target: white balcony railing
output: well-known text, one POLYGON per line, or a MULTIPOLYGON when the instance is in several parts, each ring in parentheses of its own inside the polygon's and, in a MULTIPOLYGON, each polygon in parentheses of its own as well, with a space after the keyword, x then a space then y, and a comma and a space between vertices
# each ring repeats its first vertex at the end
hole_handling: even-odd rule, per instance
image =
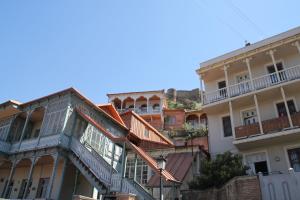
POLYGON ((204 93, 203 98, 203 102, 205 105, 208 104, 223 100, 230 97, 234 97, 238 96, 251 92, 255 90, 259 90, 273 86, 279 84, 286 82, 291 81, 298 79, 300 79, 300 65, 298 65, 293 67, 287 68, 278 72, 279 73, 276 72, 269 74, 264 75, 260 77, 255 78, 251 81, 252 80, 247 80, 238 84, 230 85, 228 87, 229 92, 227 92, 227 88, 224 88, 220 89, 210 92, 204 93))

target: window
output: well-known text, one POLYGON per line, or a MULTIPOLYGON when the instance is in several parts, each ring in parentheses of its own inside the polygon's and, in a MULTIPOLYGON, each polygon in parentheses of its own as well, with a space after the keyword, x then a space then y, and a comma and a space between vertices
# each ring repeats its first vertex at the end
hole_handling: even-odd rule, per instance
POLYGON ((250 110, 244 111, 242 113, 243 124, 245 125, 248 125, 256 123, 258 121, 257 116, 256 110, 254 109, 250 110))
MULTIPOLYGON (((148 179, 148 167, 146 163, 143 160, 139 159, 137 161, 136 177, 136 181, 141 184, 146 184, 148 179)), ((134 170, 135 164, 134 159, 128 159, 126 167, 126 171, 125 176, 128 178, 134 178, 134 170)))
MULTIPOLYGON (((5 198, 7 198, 8 200, 8 197, 9 199, 13 188, 14 182, 15 181, 11 181, 8 186, 7 193, 6 191, 5 198)), ((6 190, 6 187, 5 188, 6 190)))
POLYGON ((288 155, 291 167, 293 168, 295 172, 300 172, 300 148, 294 148, 296 149, 291 149, 287 151, 288 153, 288 155))
POLYGON ((40 178, 37 191, 36 196, 36 198, 45 198, 48 184, 49 184, 49 178, 40 178))
POLYGON ((149 138, 149 130, 145 128, 144 132, 144 136, 148 138, 149 138))
POLYGON ((19 199, 22 199, 25 192, 25 187, 27 183, 27 179, 23 179, 21 183, 21 184, 18 196, 19 199))
POLYGON ((227 137, 232 136, 232 132, 231 121, 230 116, 225 116, 227 117, 223 117, 222 120, 224 135, 224 137, 227 137))
MULTIPOLYGON (((280 117, 287 116, 287 113, 286 108, 284 102, 279 102, 281 103, 277 103, 276 106, 279 118, 280 117)), ((288 100, 287 103, 289 111, 291 115, 296 113, 297 111, 293 100, 288 100)))
POLYGON ((168 125, 174 125, 176 122, 176 117, 174 116, 166 116, 165 119, 165 123, 168 125))
MULTIPOLYGON (((275 67, 274 65, 269 65, 271 66, 267 66, 268 73, 270 74, 270 78, 272 83, 274 83, 278 82, 277 74, 274 72, 276 72, 275 67)), ((280 62, 278 63, 276 63, 277 68, 279 73, 279 80, 282 81, 286 79, 286 75, 285 72, 282 72, 283 68, 283 64, 280 62)))
POLYGON ((158 104, 154 104, 152 107, 154 111, 159 111, 160 107, 160 105, 158 104))
POLYGON ((222 97, 226 97, 227 96, 226 85, 226 81, 222 81, 218 82, 219 95, 222 97))
POLYGON ((262 172, 263 175, 268 175, 268 172, 267 161, 261 161, 259 162, 255 162, 254 165, 255 169, 255 173, 258 174, 260 172, 262 172))

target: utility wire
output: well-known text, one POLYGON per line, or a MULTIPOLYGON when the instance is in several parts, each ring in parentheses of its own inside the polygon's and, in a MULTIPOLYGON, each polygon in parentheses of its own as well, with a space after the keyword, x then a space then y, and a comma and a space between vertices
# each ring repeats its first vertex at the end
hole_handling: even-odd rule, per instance
POLYGON ((225 0, 225 1, 230 8, 245 22, 249 24, 248 25, 252 26, 253 29, 262 37, 266 36, 265 35, 261 28, 246 15, 239 7, 234 4, 232 0, 225 0))
MULTIPOLYGON (((216 14, 216 12, 212 13, 214 12, 209 12, 210 15, 214 17, 222 24, 226 26, 233 32, 243 40, 245 41, 247 40, 245 36, 244 38, 244 35, 230 24, 228 23, 216 14)), ((200 7, 205 10, 209 8, 206 1, 204 0, 194 0, 195 3, 200 7), (200 3, 201 1, 202 5, 200 3), (203 3, 205 2, 206 4, 203 3)))

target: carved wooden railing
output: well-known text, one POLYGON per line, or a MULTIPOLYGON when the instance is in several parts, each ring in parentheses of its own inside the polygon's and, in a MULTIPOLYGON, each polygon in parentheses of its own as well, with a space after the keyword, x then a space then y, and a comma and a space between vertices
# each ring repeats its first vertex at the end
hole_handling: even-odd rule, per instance
POLYGON ((110 185, 110 167, 106 161, 102 158, 92 153, 92 148, 85 146, 81 143, 75 138, 72 138, 71 144, 70 147, 71 149, 77 156, 89 169, 94 175, 106 185, 110 185))

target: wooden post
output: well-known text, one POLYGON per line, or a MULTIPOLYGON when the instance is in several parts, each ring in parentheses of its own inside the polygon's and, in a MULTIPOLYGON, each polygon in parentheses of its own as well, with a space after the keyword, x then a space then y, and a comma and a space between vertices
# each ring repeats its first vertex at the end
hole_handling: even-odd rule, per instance
POLYGON ((49 183, 46 194, 46 199, 49 199, 51 195, 53 187, 54 180, 56 176, 57 168, 59 160, 59 156, 58 153, 55 157, 54 155, 54 161, 52 173, 49 183))
POLYGON ((34 157, 31 161, 31 165, 27 179, 27 183, 26 183, 24 192, 23 197, 23 199, 26 199, 27 197, 27 192, 29 188, 30 183, 32 178, 32 175, 34 168, 36 160, 36 157, 34 157))

